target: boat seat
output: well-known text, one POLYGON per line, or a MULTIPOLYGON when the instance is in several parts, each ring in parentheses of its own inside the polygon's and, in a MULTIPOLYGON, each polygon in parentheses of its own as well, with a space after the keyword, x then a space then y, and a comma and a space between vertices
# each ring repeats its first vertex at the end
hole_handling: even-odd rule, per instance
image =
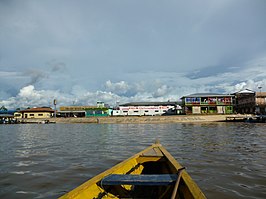
POLYGON ((119 174, 112 174, 106 177, 101 180, 101 185, 134 185, 151 186, 170 185, 175 183, 177 179, 178 175, 176 174, 151 174, 153 175, 147 174, 139 175, 135 175, 125 174, 127 175, 119 174))

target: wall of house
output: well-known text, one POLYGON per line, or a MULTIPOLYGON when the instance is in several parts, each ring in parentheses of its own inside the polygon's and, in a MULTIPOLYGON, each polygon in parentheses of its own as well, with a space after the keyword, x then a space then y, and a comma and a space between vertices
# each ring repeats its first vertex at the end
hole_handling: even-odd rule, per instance
POLYGON ((266 114, 266 92, 257 92, 259 93, 247 94, 237 95, 237 100, 236 109, 238 113, 247 114, 266 114))
POLYGON ((88 109, 84 110, 86 111, 86 117, 94 117, 92 116, 97 117, 104 116, 108 116, 108 109, 106 108, 97 108, 93 109, 88 109))
POLYGON ((181 112, 181 106, 179 111, 178 112, 175 108, 175 106, 126 106, 122 106, 117 110, 113 110, 112 116, 151 116, 167 114, 176 114, 180 112, 181 112))
POLYGON ((51 116, 51 113, 47 112, 26 112, 28 113, 23 113, 23 118, 31 118, 40 119, 51 118, 52 114, 51 116))
POLYGON ((22 114, 17 112, 14 113, 14 118, 18 118, 16 119, 22 118, 22 114))
POLYGON ((266 114, 266 92, 262 92, 264 93, 258 93, 256 96, 255 103, 256 105, 255 110, 255 114, 266 114))
POLYGON ((229 114, 233 113, 232 98, 233 97, 211 97, 205 96, 207 97, 185 97, 183 100, 184 112, 187 114, 229 114))

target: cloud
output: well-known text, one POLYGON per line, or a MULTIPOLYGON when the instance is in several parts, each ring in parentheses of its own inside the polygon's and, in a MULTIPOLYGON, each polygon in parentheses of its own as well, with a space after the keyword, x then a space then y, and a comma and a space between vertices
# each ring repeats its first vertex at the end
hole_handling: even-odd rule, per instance
POLYGON ((158 97, 166 96, 170 91, 170 88, 166 85, 164 85, 162 86, 156 90, 153 94, 153 97, 157 98, 158 97))
POLYGON ((140 1, 109 1, 104 4, 100 1, 67 1, 63 4, 59 1, 46 0, 48 1, 0 1, 0 103, 4 103, 12 107, 50 104, 52 97, 57 97, 61 105, 81 104, 94 104, 98 99, 110 104, 117 102, 175 100, 184 95, 199 92, 209 92, 230 93, 246 87, 256 90, 259 85, 265 88, 266 70, 266 50, 265 1, 234 0, 214 1, 210 0, 196 1, 179 1, 157 2, 148 0, 140 1), (22 97, 28 94, 29 98, 22 97))
POLYGON ((119 94, 125 94, 129 91, 130 87, 125 81, 121 81, 116 83, 112 83, 109 79, 107 82, 106 80, 105 86, 106 90, 119 94))
POLYGON ((47 79, 48 78, 48 74, 44 71, 37 69, 27 69, 24 73, 24 75, 30 77, 30 82, 27 84, 33 84, 33 85, 43 80, 43 79, 47 79))
POLYGON ((3 105, 9 108, 40 106, 52 106, 53 99, 57 99, 58 103, 58 106, 71 105, 96 105, 96 101, 102 101, 110 105, 115 106, 117 102, 122 103, 141 101, 178 101, 182 96, 194 93, 203 92, 212 92, 228 94, 236 92, 247 88, 258 92, 258 87, 261 86, 264 91, 266 87, 266 76, 265 72, 263 73, 263 68, 258 67, 256 68, 253 67, 242 71, 242 78, 235 81, 239 75, 238 73, 225 73, 218 76, 195 79, 190 79, 183 75, 175 76, 177 74, 169 74, 170 80, 174 77, 177 79, 171 86, 166 84, 161 80, 154 80, 151 87, 151 82, 144 81, 140 82, 141 89, 137 88, 136 83, 132 84, 128 82, 122 81, 116 83, 114 82, 108 81, 104 84, 105 90, 90 91, 79 85, 72 86, 72 90, 69 94, 60 90, 37 90, 33 85, 29 85, 22 88, 20 90, 16 96, 7 98, 8 99, 0 101, 0 105, 3 105), (253 80, 249 78, 250 74, 254 75, 254 73, 260 71, 262 72, 260 77, 264 77, 263 79, 253 80), (136 86, 135 95, 125 95, 128 91, 136 86), (122 88, 122 92, 118 90, 122 88))
POLYGON ((2 102, 0 103, 7 107, 17 108, 18 107, 23 107, 39 105, 39 104, 43 104, 43 106, 47 105, 45 101, 43 99, 45 98, 42 98, 43 91, 36 91, 32 85, 31 85, 24 87, 21 89, 16 97, 12 97, 7 100, 0 101, 2 102), (30 104, 32 105, 29 105, 30 104))
POLYGON ((41 96, 41 92, 38 92, 34 90, 34 86, 33 85, 29 85, 29 86, 22 88, 19 93, 18 96, 25 99, 29 98, 33 99, 35 98, 39 99, 41 96))
POLYGON ((66 72, 67 68, 65 63, 61 61, 58 61, 54 59, 55 60, 52 60, 48 62, 47 63, 48 66, 52 73, 53 72, 66 72))
MULTIPOLYGON (((30 67, 26 68, 22 71, 19 70, 15 71, 3 71, 2 72, 0 68, 0 89, 8 93, 8 91, 15 90, 18 92, 22 86, 30 85, 34 85, 36 87, 40 89, 58 89, 59 87, 63 90, 65 89, 69 89, 69 84, 72 84, 73 77, 72 79, 67 72, 67 67, 65 63, 61 61, 53 60, 48 62, 43 67, 30 67)), ((14 96, 14 92, 11 94, 14 96)))
MULTIPOLYGON (((117 102, 122 103, 141 101, 178 101, 182 96, 194 93, 207 92, 230 94, 247 88, 255 91, 259 91, 258 87, 262 86, 262 91, 266 89, 266 73, 265 69, 266 63, 266 58, 263 56, 246 63, 240 73, 237 71, 227 72, 223 72, 214 75, 195 78, 190 78, 188 74, 184 73, 165 72, 161 73, 147 72, 143 74, 139 73, 132 73, 133 76, 138 76, 138 81, 136 82, 131 80, 127 81, 123 80, 115 82, 108 79, 100 88, 104 88, 93 91, 87 88, 82 84, 68 84, 68 93, 61 86, 56 89, 50 89, 54 86, 46 86, 41 89, 34 86, 36 85, 28 85, 20 88, 17 94, 12 96, 7 94, 7 91, 2 90, 1 93, 7 97, 0 99, 0 105, 3 105, 9 108, 13 108, 33 106, 52 106, 52 101, 56 98, 58 102, 58 106, 71 105, 95 105, 98 100, 114 106, 117 102)), ((21 73, 15 72, 1 72, 0 75, 2 79, 7 79, 15 77, 21 77, 21 73)), ((49 78, 52 79, 57 77, 51 75, 49 78)), ((67 82, 63 82, 65 85, 67 82)))

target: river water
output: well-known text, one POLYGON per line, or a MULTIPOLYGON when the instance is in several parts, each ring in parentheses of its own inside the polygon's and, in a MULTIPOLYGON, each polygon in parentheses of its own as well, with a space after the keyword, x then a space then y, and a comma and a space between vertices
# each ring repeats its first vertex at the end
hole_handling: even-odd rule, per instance
POLYGON ((200 187, 208 198, 266 198, 266 124, 236 123, 178 123, 176 124, 32 124, 0 125, 0 198, 56 198, 79 185, 88 179, 136 153, 150 145, 158 138, 166 149, 176 158, 181 165, 186 167, 187 171, 200 187))

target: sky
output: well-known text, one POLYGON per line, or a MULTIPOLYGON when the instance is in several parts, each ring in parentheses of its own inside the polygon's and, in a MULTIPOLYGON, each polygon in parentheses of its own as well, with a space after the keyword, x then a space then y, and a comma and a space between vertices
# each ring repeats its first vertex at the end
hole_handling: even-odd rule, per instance
POLYGON ((42 106, 52 106, 53 100, 57 99, 58 106, 75 105, 96 105, 96 101, 102 101, 112 106, 129 102, 152 101, 178 101, 183 96, 195 93, 212 93, 229 94, 245 89, 258 90, 266 91, 266 0, 170 0, 166 1, 158 0, 29 0, 0 0, 0 105, 11 109, 42 106))

